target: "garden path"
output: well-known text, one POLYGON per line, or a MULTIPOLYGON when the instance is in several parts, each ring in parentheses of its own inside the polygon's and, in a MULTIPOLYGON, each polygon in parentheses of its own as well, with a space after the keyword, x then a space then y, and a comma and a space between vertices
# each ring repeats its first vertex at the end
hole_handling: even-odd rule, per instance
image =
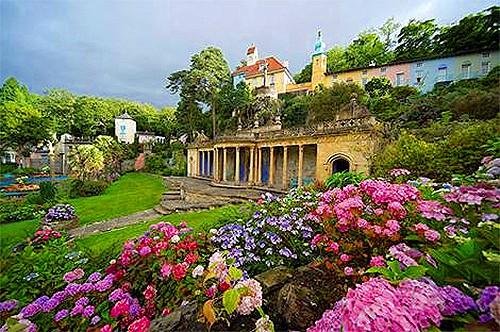
POLYGON ((250 199, 255 200, 267 190, 214 186, 209 180, 184 177, 163 177, 165 187, 170 188, 179 188, 182 184, 187 194, 186 200, 168 200, 162 199, 162 202, 155 208, 132 214, 86 225, 81 227, 69 230, 68 234, 73 237, 84 237, 93 234, 120 228, 135 224, 147 222, 158 218, 165 214, 174 213, 178 211, 187 211, 207 209, 222 206, 228 204, 233 204, 243 202, 250 199))

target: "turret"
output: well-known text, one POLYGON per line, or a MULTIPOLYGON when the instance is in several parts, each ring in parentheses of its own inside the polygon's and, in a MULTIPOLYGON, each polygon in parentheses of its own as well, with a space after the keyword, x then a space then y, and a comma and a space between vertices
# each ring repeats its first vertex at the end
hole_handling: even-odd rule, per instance
POLYGON ((256 63, 258 59, 258 53, 257 48, 253 43, 247 50, 247 65, 252 65, 256 63))

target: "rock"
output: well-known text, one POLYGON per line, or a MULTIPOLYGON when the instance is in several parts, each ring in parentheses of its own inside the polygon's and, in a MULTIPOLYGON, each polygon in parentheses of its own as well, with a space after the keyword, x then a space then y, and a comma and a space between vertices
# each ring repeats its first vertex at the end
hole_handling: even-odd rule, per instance
POLYGON ((318 306, 316 302, 318 301, 313 290, 304 286, 288 283, 279 291, 277 304, 278 314, 281 314, 288 326, 292 326, 301 329, 305 329, 314 323, 318 316, 318 306))
POLYGON ((198 322, 197 318, 198 312, 197 303, 191 303, 184 306, 182 306, 170 313, 170 315, 153 320, 148 331, 151 332, 179 331, 205 331, 204 325, 198 322))
POLYGON ((261 284, 263 291, 264 296, 269 293, 281 287, 293 277, 293 270, 289 268, 282 266, 277 267, 277 268, 267 271, 256 276, 255 279, 261 284))

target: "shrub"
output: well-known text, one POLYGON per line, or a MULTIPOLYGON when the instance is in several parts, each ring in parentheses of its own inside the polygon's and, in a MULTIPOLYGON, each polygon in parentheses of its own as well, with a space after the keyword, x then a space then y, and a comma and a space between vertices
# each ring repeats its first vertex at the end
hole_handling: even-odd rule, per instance
POLYGON ((74 178, 71 182, 71 186, 69 194, 71 198, 80 197, 99 196, 110 184, 105 180, 90 180, 82 181, 74 178))
POLYGON ((327 190, 335 188, 342 188, 347 185, 356 185, 360 183, 365 177, 364 173, 360 172, 359 173, 347 172, 341 172, 339 173, 335 173, 329 176, 325 181, 325 187, 327 190))
POLYGON ((75 213, 75 208, 68 204, 58 204, 47 210, 47 213, 41 221, 43 225, 49 226, 50 228, 61 229, 75 227, 78 225, 78 219, 75 213))
POLYGON ((32 204, 26 201, 26 199, 0 199, 0 223, 16 222, 17 221, 30 220, 36 218, 38 215, 39 208, 36 204, 32 204))
MULTIPOLYGON (((49 292, 34 301, 21 308, 20 315, 49 330, 85 330, 98 325, 105 330, 120 329, 132 331, 146 331, 152 319, 170 314, 171 310, 190 300, 201 305, 207 327, 212 326, 217 319, 223 317, 227 322, 227 316, 235 312, 246 316, 262 304, 262 290, 258 282, 252 279, 243 279, 243 272, 233 266, 223 253, 217 252, 209 257, 210 249, 206 244, 204 236, 195 234, 182 223, 177 227, 164 223, 155 224, 141 237, 127 241, 119 258, 111 262, 104 273, 93 273, 86 277, 83 268, 75 268, 56 279, 58 292, 49 292)), ((15 315, 8 320, 9 327, 18 324, 15 315)))
POLYGON ((272 267, 280 265, 293 266, 299 266, 310 261, 312 252, 308 244, 312 238, 313 230, 309 225, 310 221, 304 218, 310 208, 309 205, 314 206, 317 197, 310 192, 300 189, 291 191, 288 195, 281 198, 275 197, 270 194, 263 195, 256 204, 254 214, 246 221, 241 220, 237 223, 230 224, 219 228, 211 239, 220 250, 229 250, 228 257, 236 259, 235 266, 245 268, 251 275, 262 272, 272 267))
POLYGON ((6 174, 13 173, 18 167, 19 166, 15 163, 4 163, 6 164, 0 163, 0 174, 6 174))
POLYGON ((40 191, 39 193, 41 197, 43 202, 48 202, 54 200, 57 194, 58 189, 54 182, 44 181, 39 184, 40 186, 40 191))

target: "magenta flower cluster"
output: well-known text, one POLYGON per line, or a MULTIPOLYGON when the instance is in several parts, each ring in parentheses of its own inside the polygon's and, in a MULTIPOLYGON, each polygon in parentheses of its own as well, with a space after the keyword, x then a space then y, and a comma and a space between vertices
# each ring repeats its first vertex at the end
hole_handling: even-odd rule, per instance
POLYGON ((442 287, 437 286, 431 281, 427 279, 417 280, 406 279, 396 287, 390 284, 387 280, 379 278, 373 278, 368 281, 348 291, 346 297, 336 303, 333 309, 325 312, 322 318, 306 331, 311 332, 350 331, 403 331, 407 332, 424 330, 434 326, 439 326, 445 315, 460 313, 478 309, 473 300, 452 286, 442 287))

